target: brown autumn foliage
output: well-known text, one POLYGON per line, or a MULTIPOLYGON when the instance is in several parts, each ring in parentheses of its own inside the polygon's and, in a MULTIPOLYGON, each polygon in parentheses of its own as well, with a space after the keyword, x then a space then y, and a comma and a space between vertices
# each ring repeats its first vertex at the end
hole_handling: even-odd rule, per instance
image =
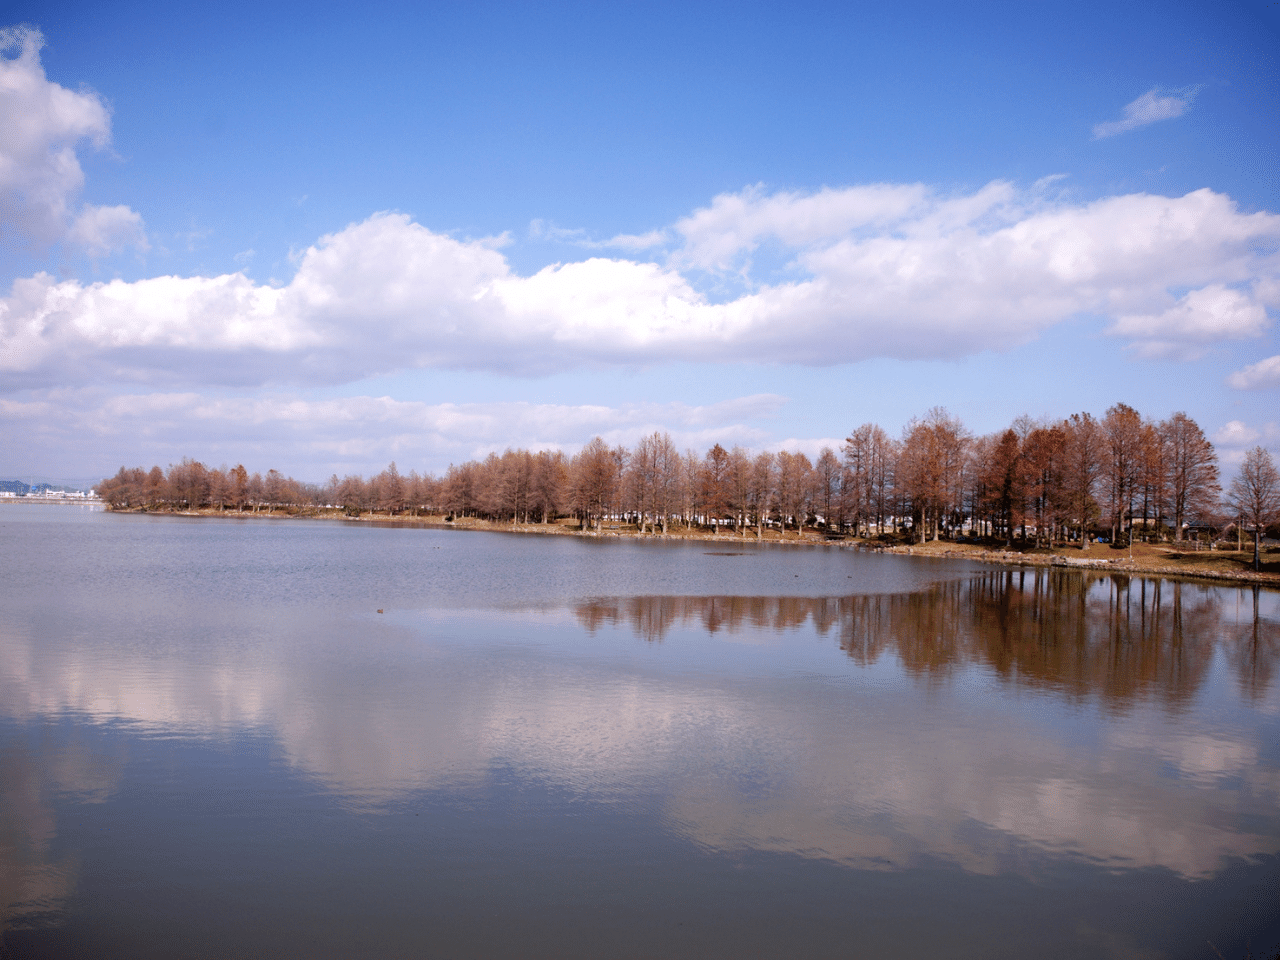
POLYGON ((876 424, 866 423, 851 432, 839 451, 822 448, 815 463, 801 451, 753 452, 739 447, 679 452, 668 433, 654 431, 629 450, 596 437, 571 458, 561 451, 512 449, 449 467, 443 476, 400 471, 394 462, 374 477, 333 476, 323 484, 302 483, 275 470, 252 474, 242 465, 214 468, 188 458, 168 468, 124 468, 97 488, 112 509, 287 513, 340 510, 350 515, 429 516, 530 524, 573 519, 585 529, 602 530, 605 522, 630 524, 645 533, 697 526, 759 537, 769 528, 777 535, 896 536, 915 540, 969 538, 1041 546, 1104 535, 1112 542, 1132 538, 1181 540, 1189 532, 1244 516, 1238 506, 1224 513, 1216 454, 1200 427, 1183 413, 1153 422, 1125 404, 1115 404, 1101 420, 1083 412, 1055 422, 1019 417, 1008 429, 977 437, 941 406, 910 422, 896 441, 876 424))

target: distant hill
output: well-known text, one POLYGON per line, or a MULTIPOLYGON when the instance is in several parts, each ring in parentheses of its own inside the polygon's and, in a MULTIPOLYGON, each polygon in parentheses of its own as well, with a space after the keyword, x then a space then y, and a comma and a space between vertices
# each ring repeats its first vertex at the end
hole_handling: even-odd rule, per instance
POLYGON ((18 480, 0 480, 0 492, 13 493, 19 495, 26 495, 31 489, 30 485, 18 480))

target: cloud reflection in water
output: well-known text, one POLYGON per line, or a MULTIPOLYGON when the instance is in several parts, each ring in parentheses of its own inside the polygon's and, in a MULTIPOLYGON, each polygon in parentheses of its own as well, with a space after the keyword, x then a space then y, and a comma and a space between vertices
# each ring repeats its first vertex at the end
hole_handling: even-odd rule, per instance
MULTIPOLYGON (((1210 876, 1228 860, 1280 851, 1280 773, 1260 748, 1275 721, 1253 728, 1217 716, 1205 699, 1238 697, 1274 719, 1274 669, 1280 633, 1274 595, 1149 581, 1001 570, 905 594, 840 597, 636 597, 590 601, 565 610, 488 611, 329 623, 294 617, 261 635, 248 658, 175 642, 159 657, 110 656, 90 641, 41 645, 12 627, 0 634, 0 703, 14 720, 72 714, 130 724, 137 732, 232 741, 248 729, 273 737, 289 766, 363 809, 377 809, 423 791, 482 793, 494 769, 510 769, 595 802, 657 804, 670 827, 708 850, 785 852, 879 870, 946 861, 973 873, 1034 872, 1062 857, 1115 869, 1160 867, 1187 878, 1210 876), (645 656, 631 638, 665 642, 662 657, 645 656), (725 674, 702 668, 714 658, 746 664, 725 674), (759 653, 750 658, 723 639, 750 640, 759 653), (798 658, 805 674, 775 669, 798 658), (836 642, 796 646, 812 635, 836 642)), ((16 819, 37 825, 39 808, 16 819)))

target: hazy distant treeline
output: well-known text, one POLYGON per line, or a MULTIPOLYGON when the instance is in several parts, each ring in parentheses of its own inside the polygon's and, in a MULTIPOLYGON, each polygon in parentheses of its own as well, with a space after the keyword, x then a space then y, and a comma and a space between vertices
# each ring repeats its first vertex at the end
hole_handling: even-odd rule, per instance
POLYGON ((597 436, 572 458, 559 451, 512 450, 450 467, 443 476, 400 472, 394 463, 374 477, 334 476, 325 484, 303 484, 274 470, 250 474, 243 465, 213 469, 188 458, 166 470, 122 469, 98 488, 113 508, 259 510, 338 507, 352 514, 370 511, 409 516, 437 515, 544 524, 569 516, 598 530, 606 518, 635 522, 642 531, 668 531, 672 525, 728 527, 759 536, 767 529, 795 532, 807 527, 863 535, 910 531, 921 539, 953 536, 962 531, 1011 540, 1017 536, 1050 542, 1105 529, 1113 537, 1136 527, 1141 535, 1181 537, 1186 524, 1213 523, 1242 514, 1239 504, 1224 506, 1215 449, 1196 422, 1181 412, 1157 423, 1124 404, 1116 404, 1100 420, 1084 412, 1053 423, 1020 416, 1007 430, 976 437, 942 407, 912 421, 896 439, 871 422, 856 428, 838 450, 823 448, 815 462, 802 453, 753 451, 716 445, 704 452, 678 450, 668 434, 657 431, 630 448, 612 447, 597 436))

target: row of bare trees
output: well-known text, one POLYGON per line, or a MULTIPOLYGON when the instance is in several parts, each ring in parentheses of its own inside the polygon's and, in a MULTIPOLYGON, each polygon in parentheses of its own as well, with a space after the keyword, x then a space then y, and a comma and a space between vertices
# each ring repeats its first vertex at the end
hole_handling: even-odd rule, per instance
POLYGON ((839 480, 843 467, 833 451, 824 450, 817 470, 804 454, 786 452, 753 454, 737 446, 730 451, 718 444, 702 455, 692 450, 680 452, 667 432, 656 432, 639 440, 634 449, 610 446, 597 436, 571 459, 558 451, 511 450, 450 468, 439 482, 435 503, 438 510, 454 515, 526 522, 550 522, 559 517, 574 516, 585 526, 600 530, 607 518, 634 522, 641 532, 669 532, 672 524, 732 527, 744 533, 753 526, 759 536, 767 525, 798 530, 805 524, 825 523, 827 514, 814 516, 821 499, 823 468, 832 479, 829 495, 839 496, 839 480))
MULTIPOLYGON (((1215 449, 1196 422, 1182 412, 1160 422, 1145 419, 1132 407, 1117 403, 1100 420, 1085 412, 1054 422, 1020 417, 1006 430, 983 437, 974 437, 941 407, 910 423, 896 445, 870 424, 858 429, 846 444, 846 460, 869 464, 867 489, 892 486, 916 518, 918 536, 939 538, 963 527, 1010 541, 1017 535, 1045 541, 1086 536, 1091 529, 1106 529, 1113 541, 1119 533, 1150 535, 1168 529, 1180 540, 1187 525, 1216 519, 1222 497, 1215 449), (881 479, 878 449, 887 448, 884 459, 897 465, 890 485, 881 479)), ((883 498, 875 498, 875 517, 880 523, 883 498)), ((869 515, 870 499, 862 500, 862 515, 869 515)))
POLYGON ((155 465, 150 470, 122 467, 115 476, 99 483, 97 494, 113 508, 127 508, 184 510, 206 508, 245 510, 275 509, 286 505, 313 501, 316 492, 314 488, 284 476, 277 470, 269 470, 265 476, 259 473, 250 474, 242 464, 232 468, 211 469, 199 462, 185 457, 179 464, 171 465, 167 473, 155 465))
MULTIPOLYGON (((680 451, 666 432, 654 432, 629 449, 594 438, 572 457, 558 450, 512 450, 450 467, 443 476, 399 472, 394 463, 373 478, 332 476, 326 484, 303 484, 272 470, 263 476, 242 467, 212 469, 189 458, 165 471, 124 468, 98 490, 114 508, 250 510, 335 506, 352 513, 427 514, 544 524, 568 516, 599 532, 606 520, 634 523, 641 532, 669 532, 672 525, 726 528, 761 538, 767 529, 798 536, 806 527, 865 536, 909 532, 919 540, 971 535, 1047 543, 1096 535, 1182 538, 1187 527, 1223 520, 1224 504, 1215 449, 1198 425, 1182 412, 1156 422, 1119 403, 1099 419, 1082 412, 1056 422, 1020 417, 1006 430, 978 437, 940 406, 911 421, 897 439, 871 422, 854 429, 838 452, 825 446, 814 462, 799 452, 752 452, 739 447, 680 451)), ((1276 511, 1263 496, 1252 513, 1233 485, 1228 514, 1262 528, 1276 511)), ((1270 457, 1260 450, 1249 458, 1270 457)))

